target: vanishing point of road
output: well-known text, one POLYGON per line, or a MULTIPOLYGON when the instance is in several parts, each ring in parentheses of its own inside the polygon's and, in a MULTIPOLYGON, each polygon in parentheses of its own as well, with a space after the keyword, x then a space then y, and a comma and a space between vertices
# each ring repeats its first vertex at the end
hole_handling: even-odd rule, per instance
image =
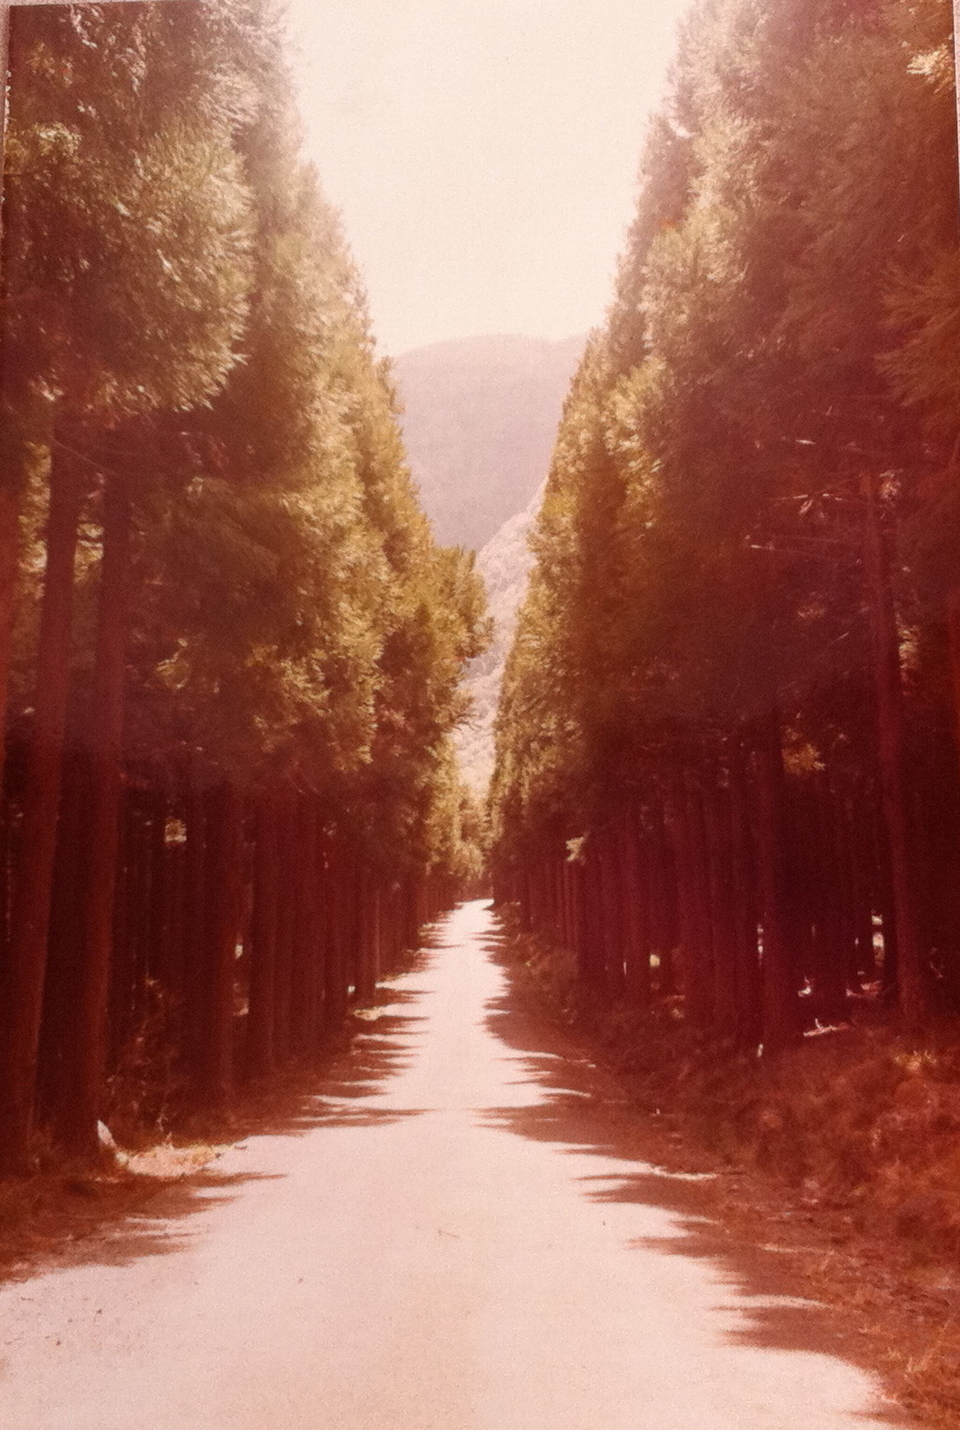
POLYGON ((5 1430, 879 1430, 893 1419, 870 1378, 843 1359, 817 1306, 779 1294, 773 1252, 736 1262, 697 1209, 697 1182, 642 1163, 630 1145, 629 1120, 590 1067, 563 1056, 509 1007, 496 958, 497 927, 487 905, 472 902, 445 919, 415 970, 390 983, 390 998, 292 1127, 232 1147, 198 1183, 166 1190, 135 1217, 82 1242, 0 1292, 0 1425, 5 1430))

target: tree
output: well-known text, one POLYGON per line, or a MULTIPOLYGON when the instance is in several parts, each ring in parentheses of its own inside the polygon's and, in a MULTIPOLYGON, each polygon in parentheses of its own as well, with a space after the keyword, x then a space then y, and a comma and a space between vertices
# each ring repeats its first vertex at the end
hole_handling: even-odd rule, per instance
MULTIPOLYGON (((48 549, 32 732, 24 798, 25 821, 7 968, 0 1056, 4 1168, 20 1171, 28 1159, 69 673, 68 653, 77 531, 83 497, 99 464, 90 454, 96 430, 157 411, 203 402, 217 389, 233 361, 247 308, 248 202, 230 137, 236 115, 191 112, 200 76, 187 66, 177 90, 156 98, 143 83, 154 50, 173 39, 170 22, 142 10, 51 10, 15 16, 18 103, 11 118, 7 191, 7 349, 23 386, 46 391, 52 404, 48 549)), ((106 741, 93 791, 104 863, 91 873, 88 941, 98 945, 90 955, 104 969, 110 902, 110 854, 114 837, 124 616, 104 600, 99 686, 106 741)), ((125 565, 126 494, 107 499, 119 567, 125 565)), ((123 572, 109 582, 114 596, 123 591, 123 572)))
POLYGON ((917 576, 935 604, 955 585, 944 494, 956 484, 942 435, 956 427, 945 401, 953 365, 944 352, 954 309, 945 288, 956 230, 954 131, 947 46, 950 6, 939 0, 907 7, 839 0, 704 0, 684 27, 668 106, 652 127, 641 172, 642 189, 606 326, 570 394, 535 541, 537 561, 503 689, 492 810, 501 887, 513 888, 530 920, 582 946, 584 982, 613 996, 669 904, 677 916, 687 1020, 705 1037, 736 1035, 777 1047, 801 1031, 800 988, 825 1009, 843 1005, 847 981, 876 975, 871 919, 882 919, 885 976, 908 1023, 922 1019, 935 983, 953 977, 936 948, 959 935, 944 875, 918 852, 938 839, 914 781, 954 820, 957 778, 943 763, 942 644, 918 595, 917 576), (895 538, 907 531, 916 556, 909 566, 895 538), (763 1027, 753 1016, 762 973, 763 1027))

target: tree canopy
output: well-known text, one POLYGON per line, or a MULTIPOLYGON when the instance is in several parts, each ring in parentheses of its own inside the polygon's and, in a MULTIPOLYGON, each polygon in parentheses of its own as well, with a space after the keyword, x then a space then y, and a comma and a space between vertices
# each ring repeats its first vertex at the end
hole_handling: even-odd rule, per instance
POLYGON ((748 965, 769 982, 781 932, 785 994, 768 1007, 768 1041, 797 1025, 800 990, 819 992, 877 972, 849 901, 866 897, 884 928, 885 976, 911 1019, 938 996, 956 996, 960 935, 949 864, 924 855, 957 835, 958 768, 948 671, 960 652, 952 606, 960 586, 957 516, 957 159, 950 6, 947 1, 699 0, 683 29, 669 100, 649 128, 637 203, 607 320, 595 335, 567 403, 534 544, 537 561, 504 686, 491 810, 501 877, 575 941, 595 939, 557 891, 575 875, 589 884, 591 856, 619 879, 633 855, 602 851, 621 810, 641 843, 667 833, 672 867, 665 875, 674 922, 659 934, 681 947, 688 1009, 709 1023, 724 1001, 697 1008, 698 987, 728 966, 734 882, 751 887, 761 913, 739 912, 748 965), (828 937, 799 869, 815 822, 829 823, 872 893, 836 889, 840 924, 828 937), (549 869, 550 893, 521 893, 528 863, 549 869), (743 845, 735 868, 725 868, 731 840, 743 845))
POLYGON ((3 817, 3 996, 0 1008, 0 1155, 7 1170, 25 1166, 37 1112, 76 1150, 92 1150, 111 1071, 161 998, 183 1088, 210 1102, 227 1097, 235 1058, 262 1072, 309 1048, 342 1017, 347 997, 368 997, 380 962, 396 955, 447 887, 476 867, 476 827, 453 762, 451 735, 464 714, 459 675, 485 641, 482 590, 468 553, 438 547, 417 502, 401 442, 390 370, 377 354, 361 282, 318 176, 302 159, 281 21, 269 0, 21 8, 13 17, 2 297, 3 416, 6 457, 0 539, 18 574, 0 612, 0 689, 9 691, 3 817), (247 1007, 246 1044, 235 1025, 247 1007))

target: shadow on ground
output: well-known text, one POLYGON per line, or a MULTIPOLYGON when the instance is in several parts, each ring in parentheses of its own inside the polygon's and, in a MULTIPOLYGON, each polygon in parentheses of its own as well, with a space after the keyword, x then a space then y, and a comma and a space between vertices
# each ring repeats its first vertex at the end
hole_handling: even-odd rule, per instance
MULTIPOLYGON (((536 1084, 541 1095, 533 1105, 484 1109, 484 1124, 555 1146, 561 1152, 623 1161, 622 1173, 600 1172, 577 1179, 589 1201, 655 1207, 668 1211, 674 1217, 675 1235, 637 1238, 626 1245, 667 1255, 692 1257, 709 1265, 718 1283, 736 1296, 741 1323, 724 1334, 728 1343, 752 1348, 829 1355, 875 1373, 868 1350, 858 1345, 825 1306, 804 1297, 799 1276, 790 1270, 789 1248, 776 1246, 777 1227, 768 1221, 757 1226, 757 1241, 750 1243, 728 1233, 716 1216, 712 1200, 716 1178, 733 1174, 708 1165, 708 1155, 672 1155, 670 1131, 641 1110, 633 1110, 614 1075, 601 1068, 560 1029, 546 1020, 523 994, 509 986, 511 938, 499 931, 485 937, 482 948, 507 971, 507 992, 487 1005, 486 1025, 523 1070, 523 1081, 536 1084)), ((897 1407, 885 1405, 864 1418, 904 1427, 916 1423, 897 1407)))
MULTIPOLYGON (((299 1137, 323 1127, 340 1128, 386 1126, 421 1113, 421 1109, 382 1109, 368 1105, 411 1060, 425 1020, 417 1011, 426 992, 410 986, 409 977, 427 966, 434 950, 442 946, 439 930, 430 930, 420 951, 395 974, 384 979, 371 1006, 353 1010, 336 1045, 323 1051, 314 1065, 297 1067, 258 1088, 250 1088, 223 1121, 203 1121, 177 1142, 189 1146, 201 1141, 211 1147, 208 1159, 171 1174, 163 1170, 163 1149, 158 1149, 157 1170, 136 1175, 40 1178, 23 1190, 36 1201, 26 1232, 0 1239, 0 1278, 20 1282, 70 1267, 93 1264, 125 1265, 145 1257, 176 1254, 192 1239, 184 1224, 235 1198, 248 1183, 281 1178, 282 1174, 230 1173, 217 1167, 220 1152, 256 1136, 299 1137)), ((184 1154, 184 1146, 170 1147, 170 1162, 184 1154)))

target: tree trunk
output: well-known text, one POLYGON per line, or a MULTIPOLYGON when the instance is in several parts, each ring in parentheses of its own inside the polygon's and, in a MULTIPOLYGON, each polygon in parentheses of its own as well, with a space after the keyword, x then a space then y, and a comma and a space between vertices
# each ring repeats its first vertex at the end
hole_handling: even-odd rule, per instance
POLYGON ((13 632, 16 589, 19 570, 21 489, 13 474, 0 470, 0 788, 2 788, 4 759, 6 744, 6 718, 9 672, 13 632))
POLYGON ((206 868, 207 808, 199 783, 199 773, 194 767, 188 774, 185 801, 186 842, 184 851, 183 938, 182 954, 181 1043, 181 1060, 186 1081, 192 1089, 196 1086, 202 1053, 204 988, 202 976, 206 947, 206 926, 208 921, 206 868))
POLYGON ((71 1020, 78 996, 79 913, 82 905, 86 842, 86 812, 89 778, 87 763, 80 752, 69 748, 65 754, 58 821, 47 951, 37 1082, 37 1118, 45 1123, 56 1116, 60 1100, 72 1081, 65 1066, 70 1040, 71 1020))
POLYGON ((625 975, 627 996, 632 1006, 644 1009, 650 1004, 651 915, 652 909, 649 844, 641 825, 638 810, 630 807, 620 826, 624 864, 625 975))
POLYGON ((874 909, 873 897, 875 858, 874 843, 871 832, 869 808, 865 811, 862 789, 849 800, 847 814, 850 830, 850 885, 851 891, 854 950, 851 984, 859 990, 864 982, 873 982, 877 974, 873 921, 874 909))
MULTIPOLYGON (((28 396, 22 372, 14 373, 7 341, 7 324, 0 316, 0 788, 3 776, 9 672, 16 591, 19 569, 21 514, 25 481, 24 445, 19 427, 28 396)), ((21 20, 11 27, 11 7, 9 2, 0 5, 0 315, 8 311, 8 282, 11 272, 11 256, 8 205, 3 203, 3 161, 6 132, 8 61, 10 70, 23 56, 18 54, 17 33, 21 20)))
POLYGON ((737 1023, 737 1041, 741 1047, 755 1049, 761 1040, 761 976, 758 935, 759 921, 756 860, 749 817, 746 768, 742 749, 738 742, 730 763, 730 801, 731 845, 736 949, 737 1023))
POLYGON ((317 816, 315 800, 308 795, 300 795, 295 812, 295 824, 297 848, 297 880, 294 960, 293 1049, 299 1059, 312 1056, 317 1045, 320 981, 319 892, 317 885, 317 816))
POLYGON ((97 1131, 107 1052, 107 1022, 114 905, 118 867, 126 648, 129 622, 131 510, 129 487, 124 479, 109 478, 104 493, 103 546, 89 743, 90 786, 88 799, 86 841, 86 878, 81 909, 79 997, 74 1010, 72 1034, 67 1059, 73 1077, 69 1101, 61 1103, 59 1131, 64 1144, 75 1156, 95 1157, 98 1151, 97 1131))
MULTIPOLYGON (((187 844, 182 832, 168 843, 165 830, 164 849, 164 885, 166 900, 166 912, 163 934, 162 980, 171 1027, 179 1030, 177 1036, 182 1040, 186 982, 185 962, 187 938, 186 924, 187 910, 187 844)), ((168 793, 169 812, 185 831, 184 810, 181 787, 176 782, 168 793)))
POLYGON ((828 1022, 845 1019, 847 1011, 847 970, 850 959, 848 939, 849 921, 847 916, 846 887, 844 879, 845 857, 839 806, 841 802, 826 772, 814 776, 819 830, 818 846, 821 852, 817 916, 819 964, 816 989, 817 1011, 828 1022))
POLYGON ((690 1025, 702 1034, 711 1031, 714 1016, 713 959, 713 932, 710 919, 709 886, 702 794, 692 778, 677 782, 672 814, 677 853, 678 877, 681 899, 683 959, 682 974, 685 1014, 690 1025))
POLYGON ((241 923, 243 836, 243 803, 236 786, 228 781, 211 790, 207 798, 207 917, 201 1026, 204 1034, 199 1052, 198 1087, 203 1107, 220 1111, 228 1105, 233 1085, 234 1008, 236 952, 241 923))
POLYGON ((906 1026, 917 1029, 923 1022, 928 1000, 927 979, 920 940, 914 870, 912 865, 905 760, 905 737, 899 637, 878 499, 873 478, 865 473, 861 487, 865 510, 864 571, 873 629, 878 758, 883 812, 889 848, 898 960, 898 1001, 906 1026))
POLYGON ((293 967, 296 931, 296 900, 299 872, 297 851, 295 845, 295 825, 296 805, 291 792, 285 792, 280 798, 278 814, 278 847, 280 892, 279 896, 275 954, 274 1029, 274 1045, 276 1061, 280 1066, 289 1061, 292 1051, 292 1025, 293 967))
POLYGON ((33 725, 28 747, 21 846, 14 899, 11 937, 0 1002, 0 1175, 29 1173, 37 1064, 66 715, 70 678, 70 643, 74 585, 74 569, 82 491, 79 458, 55 446, 50 477, 50 508, 47 529, 47 557, 40 622, 33 725))
POLYGON ((599 922, 604 998, 609 1002, 621 1001, 625 994, 625 945, 622 918, 624 891, 622 852, 619 847, 615 829, 609 829, 600 836, 598 852, 598 876, 599 922))
POLYGON ((148 879, 149 897, 149 920, 146 967, 149 977, 165 987, 167 983, 168 924, 170 899, 166 838, 168 799, 166 785, 160 775, 160 783, 148 793, 149 825, 148 879))
POLYGON ((730 794, 720 783, 720 771, 716 770, 703 802, 710 907, 713 936, 713 1006, 716 1032, 722 1039, 736 1041, 740 1019, 737 943, 738 932, 735 908, 736 872, 732 866, 732 816, 730 794))
POLYGON ((360 923, 359 935, 360 943, 358 966, 356 997, 361 1006, 370 1006, 375 998, 378 974, 379 954, 379 909, 380 891, 370 870, 367 866, 362 873, 360 923))
POLYGON ((276 965, 279 859, 277 803, 268 795, 263 795, 259 801, 256 820, 255 875, 251 951, 247 1062, 250 1076, 257 1078, 268 1076, 275 1068, 274 1021, 277 971, 276 965))
POLYGON ((762 967, 762 1022, 764 1051, 776 1051, 798 1039, 800 1028, 797 976, 791 943, 785 884, 784 855, 785 812, 784 807, 784 776, 779 721, 771 714, 762 732, 756 759, 757 779, 757 868, 763 932, 762 967))
POLYGON ((343 839, 335 835, 329 844, 328 859, 328 933, 326 944, 324 991, 324 1030, 329 1035, 338 1029, 346 1011, 347 1003, 347 954, 346 905, 348 897, 348 874, 346 852, 343 839))
POLYGON ((595 999, 601 997, 605 990, 605 975, 600 914, 600 887, 599 856, 595 836, 591 835, 585 842, 580 856, 581 932, 578 951, 578 976, 585 987, 595 999))
POLYGON ((138 972, 135 927, 139 911, 137 906, 136 869, 138 834, 138 821, 133 789, 124 789, 121 795, 120 825, 113 920, 111 938, 113 953, 111 962, 108 1060, 114 1064, 121 1058, 132 1029, 138 972))
POLYGON ((661 999, 671 997, 677 992, 677 974, 675 966, 675 950, 681 941, 677 861, 666 824, 666 814, 663 804, 658 800, 652 812, 651 851, 651 894, 654 912, 651 933, 653 948, 658 957, 657 994, 661 999))
POLYGON ((956 590, 948 604, 948 635, 954 711, 954 735, 958 754, 960 754, 960 590, 956 590))

